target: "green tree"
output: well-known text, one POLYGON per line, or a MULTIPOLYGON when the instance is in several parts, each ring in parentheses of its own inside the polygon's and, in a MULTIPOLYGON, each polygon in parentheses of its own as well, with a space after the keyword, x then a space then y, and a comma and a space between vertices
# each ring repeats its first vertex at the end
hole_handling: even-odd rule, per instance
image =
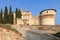
POLYGON ((19 12, 18 16, 20 19, 22 15, 20 9, 19 12))
POLYGON ((18 18, 19 12, 18 13, 18 9, 17 7, 15 12, 16 14, 16 18, 18 18))
POLYGON ((2 23, 2 15, 3 13, 1 8, 0 13, 0 23, 2 23))
POLYGON ((12 9, 10 5, 9 15, 9 19, 8 17, 9 21, 8 21, 11 25, 12 23, 12 19, 13 21, 12 16, 12 9))
POLYGON ((4 21, 3 19, 4 23, 4 24, 8 23, 8 11, 7 7, 5 7, 4 12, 4 21))

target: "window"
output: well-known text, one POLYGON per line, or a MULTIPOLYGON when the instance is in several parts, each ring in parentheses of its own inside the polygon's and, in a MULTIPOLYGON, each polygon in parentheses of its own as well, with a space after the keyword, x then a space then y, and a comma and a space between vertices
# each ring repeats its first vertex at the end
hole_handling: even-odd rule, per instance
POLYGON ((48 14, 48 11, 47 12, 48 14))

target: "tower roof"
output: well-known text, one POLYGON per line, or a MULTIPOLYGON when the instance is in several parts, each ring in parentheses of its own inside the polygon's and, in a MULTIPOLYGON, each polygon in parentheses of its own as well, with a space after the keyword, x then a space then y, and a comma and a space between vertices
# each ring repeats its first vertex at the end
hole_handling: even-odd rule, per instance
POLYGON ((50 10, 54 10, 56 12, 58 11, 54 9, 46 9, 42 11, 41 10, 40 14, 45 11, 50 10))

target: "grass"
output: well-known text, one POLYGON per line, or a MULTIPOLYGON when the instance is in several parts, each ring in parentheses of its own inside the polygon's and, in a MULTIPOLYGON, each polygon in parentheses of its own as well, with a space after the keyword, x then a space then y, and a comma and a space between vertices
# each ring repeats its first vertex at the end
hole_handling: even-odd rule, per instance
POLYGON ((12 25, 9 24, 6 24, 2 25, 3 28, 13 31, 17 33, 19 33, 17 30, 10 26, 12 25))

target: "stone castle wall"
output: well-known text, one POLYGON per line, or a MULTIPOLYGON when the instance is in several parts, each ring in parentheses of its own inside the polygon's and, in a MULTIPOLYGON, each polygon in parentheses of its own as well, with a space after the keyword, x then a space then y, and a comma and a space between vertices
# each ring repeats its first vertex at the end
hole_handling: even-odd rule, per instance
POLYGON ((23 10, 21 10, 21 14, 22 14, 21 18, 16 18, 16 14, 14 13, 13 12, 14 18, 14 24, 20 25, 18 24, 25 25, 39 25, 39 20, 38 16, 32 16, 32 13, 28 11, 26 12, 23 10))
POLYGON ((16 16, 15 13, 13 15, 14 15, 14 24, 16 24, 19 25, 20 24, 23 23, 22 25, 55 25, 55 16, 56 16, 56 10, 55 9, 47 9, 40 12, 40 14, 36 16, 32 16, 32 13, 30 11, 28 11, 27 12, 23 10, 21 10, 21 14, 22 14, 21 18, 16 18, 15 16, 16 16), (21 22, 22 20, 23 22, 21 22), (21 23, 20 22, 21 22, 21 23))

